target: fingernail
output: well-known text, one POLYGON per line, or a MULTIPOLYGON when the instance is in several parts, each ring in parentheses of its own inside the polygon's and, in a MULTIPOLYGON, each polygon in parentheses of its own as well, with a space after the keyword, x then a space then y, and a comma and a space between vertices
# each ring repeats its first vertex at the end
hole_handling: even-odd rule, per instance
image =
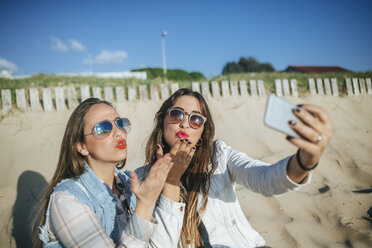
POLYGON ((293 139, 294 137, 288 135, 287 137, 286 135, 286 139, 289 140, 293 139))
POLYGON ((183 142, 185 140, 181 139, 180 138, 180 142, 183 142))
POLYGON ((188 140, 186 137, 185 141, 187 142, 188 140))
POLYGON ((301 108, 303 105, 304 104, 299 104, 296 106, 301 108))
POLYGON ((298 113, 300 113, 302 109, 301 107, 296 107, 294 110, 298 113))
POLYGON ((288 124, 292 126, 296 125, 297 122, 295 120, 291 120, 287 122, 290 123, 288 124))
POLYGON ((195 150, 197 148, 195 146, 191 149, 195 150))
POLYGON ((191 144, 192 142, 193 141, 189 141, 188 144, 191 144))
POLYGON ((158 150, 159 148, 160 150, 160 145, 159 144, 156 145, 158 150))

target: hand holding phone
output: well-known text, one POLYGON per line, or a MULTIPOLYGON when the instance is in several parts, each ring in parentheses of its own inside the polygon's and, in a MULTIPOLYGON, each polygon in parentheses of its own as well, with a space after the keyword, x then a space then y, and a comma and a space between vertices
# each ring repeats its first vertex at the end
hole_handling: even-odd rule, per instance
POLYGON ((290 127, 289 122, 290 120, 294 120, 298 122, 302 121, 294 115, 292 111, 297 106, 273 94, 270 94, 267 101, 265 113, 264 117, 264 121, 265 125, 283 133, 293 137, 300 138, 300 136, 290 127))

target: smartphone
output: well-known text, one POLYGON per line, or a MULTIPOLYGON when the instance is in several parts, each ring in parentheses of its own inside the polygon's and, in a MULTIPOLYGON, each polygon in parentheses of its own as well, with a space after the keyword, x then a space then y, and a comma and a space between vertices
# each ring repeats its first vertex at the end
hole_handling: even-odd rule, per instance
POLYGON ((297 106, 273 94, 270 94, 267 101, 264 118, 264 123, 269 127, 281 132, 285 134, 293 137, 300 138, 299 134, 296 133, 290 126, 288 122, 291 120, 294 120, 298 122, 302 121, 294 115, 292 111, 297 106))

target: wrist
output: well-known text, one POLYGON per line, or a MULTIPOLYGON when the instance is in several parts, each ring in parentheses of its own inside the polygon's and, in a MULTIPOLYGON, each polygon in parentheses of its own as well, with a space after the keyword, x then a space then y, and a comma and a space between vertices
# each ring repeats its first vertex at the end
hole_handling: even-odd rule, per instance
POLYGON ((175 202, 179 202, 180 198, 180 184, 178 183, 179 184, 168 183, 166 182, 163 188, 162 193, 164 196, 170 199, 175 202))
POLYGON ((180 182, 180 178, 169 178, 169 176, 166 180, 165 184, 170 184, 176 186, 178 186, 179 188, 180 182))
POLYGON ((157 199, 153 200, 144 200, 137 197, 136 200, 136 206, 140 206, 146 208, 148 208, 155 207, 157 199))
POLYGON ((296 154, 295 156, 297 163, 301 169, 305 171, 309 171, 315 169, 317 167, 318 163, 318 162, 314 164, 316 165, 307 166, 307 165, 305 166, 301 158, 300 153, 300 151, 302 150, 298 149, 296 154))

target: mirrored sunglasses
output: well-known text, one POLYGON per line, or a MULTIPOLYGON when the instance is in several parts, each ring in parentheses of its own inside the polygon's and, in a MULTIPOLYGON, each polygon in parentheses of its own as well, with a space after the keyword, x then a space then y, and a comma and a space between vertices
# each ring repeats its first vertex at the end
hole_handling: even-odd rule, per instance
POLYGON ((107 120, 97 123, 93 128, 92 132, 88 134, 87 134, 83 136, 92 135, 99 139, 103 139, 110 135, 113 129, 113 122, 120 130, 124 130, 127 133, 129 133, 131 129, 131 125, 129 119, 125 118, 119 118, 114 120, 114 122, 107 120))
POLYGON ((177 108, 171 108, 169 109, 168 110, 168 114, 171 122, 175 124, 177 124, 183 121, 186 115, 190 116, 189 117, 188 121, 191 128, 192 127, 194 129, 198 129, 202 127, 206 121, 208 119, 207 118, 199 114, 195 113, 188 113, 177 108))

